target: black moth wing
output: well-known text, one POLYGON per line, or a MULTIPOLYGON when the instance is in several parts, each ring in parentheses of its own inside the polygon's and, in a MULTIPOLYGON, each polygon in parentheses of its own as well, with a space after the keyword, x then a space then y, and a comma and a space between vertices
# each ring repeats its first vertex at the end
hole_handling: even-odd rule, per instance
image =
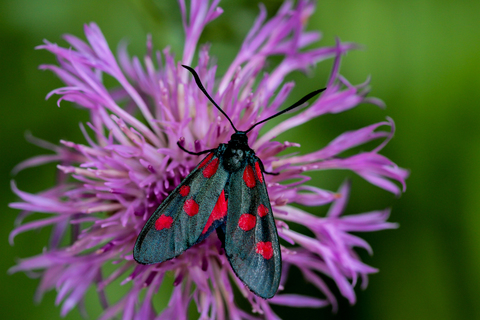
POLYGON ((226 222, 225 243, 226 254, 235 273, 256 295, 266 299, 273 297, 277 291, 279 286, 281 273, 281 254, 276 227, 261 167, 260 159, 254 156, 248 156, 245 168, 232 173, 229 185, 228 217, 226 222))
POLYGON ((206 234, 202 233, 212 211, 229 178, 229 174, 223 167, 221 157, 217 157, 214 151, 205 157, 199 164, 162 203, 151 216, 138 236, 134 249, 134 259, 141 264, 148 264, 159 263, 174 258, 193 245, 205 238, 212 230, 206 234))

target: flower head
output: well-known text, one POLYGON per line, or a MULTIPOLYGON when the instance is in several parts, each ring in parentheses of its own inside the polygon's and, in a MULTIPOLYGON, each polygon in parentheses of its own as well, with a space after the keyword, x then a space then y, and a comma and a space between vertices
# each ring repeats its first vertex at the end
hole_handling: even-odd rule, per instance
POLYGON ((216 75, 216 66, 210 61, 208 45, 199 49, 197 62, 192 62, 199 37, 205 25, 222 14, 217 1, 192 1, 188 11, 184 0, 179 0, 186 37, 183 57, 177 62, 169 50, 153 52, 150 37, 147 42, 148 54, 142 59, 129 57, 125 46, 121 46, 116 59, 98 26, 94 23, 84 26, 87 43, 71 35, 64 36, 71 49, 48 42, 38 48, 53 52, 60 65, 45 65, 40 68, 51 70, 65 83, 64 87, 52 91, 49 96, 55 95, 88 110, 91 120, 82 129, 88 144, 61 141, 60 147, 39 142, 54 151, 54 155, 36 157, 18 165, 16 170, 53 161, 64 178, 54 187, 38 194, 30 194, 19 190, 13 182, 11 187, 21 200, 10 206, 23 210, 17 227, 11 234, 11 242, 18 233, 51 225, 53 234, 48 249, 37 256, 20 260, 11 272, 41 270, 38 298, 47 290, 57 288, 57 303, 62 303, 62 316, 81 303, 87 289, 93 284, 98 291, 104 311, 100 319, 109 319, 122 312, 124 319, 186 319, 189 304, 195 303, 201 319, 254 319, 253 315, 237 306, 234 297, 234 286, 251 303, 253 312, 269 319, 277 318, 270 304, 304 307, 336 306, 336 299, 322 277, 332 277, 343 296, 355 303, 354 287, 358 279, 366 286, 367 275, 377 270, 361 262, 353 248, 358 247, 371 251, 367 242, 349 232, 363 232, 394 228, 397 224, 386 222, 390 211, 384 210, 348 216, 341 215, 349 194, 349 183, 343 184, 337 192, 306 185, 308 178, 304 173, 313 170, 350 169, 371 183, 398 195, 402 190, 393 180, 404 186, 408 172, 378 153, 393 134, 393 121, 389 120, 342 134, 322 149, 308 154, 279 156, 280 151, 299 146, 295 143, 272 141, 277 135, 323 114, 343 112, 365 102, 382 103, 367 97, 367 84, 354 86, 339 74, 340 57, 356 46, 338 41, 335 46, 307 50, 303 48, 320 39, 320 33, 305 31, 305 26, 315 7, 311 1, 285 2, 274 17, 267 21, 265 9, 261 6, 259 15, 232 63, 223 76, 216 75), (198 151, 214 148, 228 140, 233 131, 227 119, 211 105, 181 64, 193 65, 211 95, 228 115, 239 130, 245 130, 253 124, 278 112, 294 86, 293 82, 283 83, 284 77, 293 71, 303 70, 333 56, 334 62, 326 92, 293 117, 283 117, 281 122, 263 135, 259 136, 260 124, 249 133, 249 143, 269 171, 281 172, 276 176, 265 177, 279 235, 291 245, 282 247, 283 271, 279 293, 271 300, 264 300, 251 293, 233 273, 216 236, 212 235, 173 260, 146 266, 133 261, 132 250, 137 236, 150 215, 198 162, 200 158, 182 152, 176 144, 178 140, 188 149, 198 151), (291 266, 298 268, 307 280, 320 289, 319 297, 308 297, 298 294, 281 294, 291 266), (119 301, 109 302, 104 290, 119 278, 132 286, 119 301), (347 149, 381 138, 385 140, 374 150, 343 158, 336 157, 347 149), (153 308, 152 301, 160 288, 172 291, 167 307, 159 312, 153 308), (318 217, 291 205, 309 206, 332 205, 326 217, 318 217), (271 55, 282 56, 282 61, 269 73, 263 72, 267 60, 271 55), (45 213, 47 218, 22 224, 23 218, 33 212, 45 213), (313 236, 308 236, 288 228, 291 223, 303 225, 312 231, 313 236), (102 81, 105 73, 119 82, 116 88, 107 88, 102 81), (73 241, 67 247, 59 244, 70 227, 73 241), (163 280, 172 275, 173 288, 163 280), (376 131, 380 126, 389 126, 391 131, 376 131), (113 264, 115 268, 107 273, 104 267, 113 264))

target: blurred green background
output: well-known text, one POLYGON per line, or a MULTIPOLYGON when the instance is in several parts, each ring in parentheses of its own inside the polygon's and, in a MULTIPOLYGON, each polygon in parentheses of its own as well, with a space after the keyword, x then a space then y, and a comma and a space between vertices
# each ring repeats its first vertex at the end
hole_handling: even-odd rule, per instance
MULTIPOLYGON (((400 229, 361 235, 373 246, 374 256, 359 252, 365 262, 380 269, 380 273, 372 275, 366 292, 357 288, 358 303, 351 307, 339 294, 340 311, 332 315, 330 308, 293 310, 282 308, 274 309, 286 319, 300 316, 325 319, 480 319, 480 133, 478 124, 480 119, 480 1, 452 0, 385 1, 377 0, 318 1, 317 9, 309 24, 309 30, 321 30, 325 36, 320 45, 333 45, 335 37, 364 45, 363 49, 352 52, 343 59, 341 73, 356 85, 371 75, 372 96, 380 97, 387 105, 386 111, 366 104, 340 115, 329 115, 294 130, 278 139, 301 142, 303 153, 317 149, 345 130, 351 130, 392 117, 397 125, 396 135, 382 153, 401 166, 411 170, 407 192, 398 199, 347 172, 313 176, 315 185, 336 189, 345 176, 352 176, 352 197, 346 213, 356 213, 392 206, 391 221, 400 222, 400 229), (321 132, 317 138, 308 133, 314 129, 321 132)), ((53 74, 37 70, 38 64, 55 62, 52 54, 32 49, 44 39, 65 45, 60 35, 70 33, 83 38, 83 24, 92 20, 99 24, 113 51, 121 39, 129 40, 131 54, 143 55, 146 34, 152 34, 155 47, 160 50, 169 44, 180 57, 184 38, 178 8, 175 0, 0 0, 0 126, 2 158, 1 167, 1 204, 0 319, 58 319, 60 310, 54 304, 55 292, 48 293, 39 305, 34 305, 33 298, 38 281, 21 273, 8 276, 7 271, 17 259, 38 254, 48 241, 49 229, 22 234, 15 239, 15 246, 9 246, 7 238, 18 212, 6 206, 17 199, 10 189, 10 180, 14 178, 22 190, 36 192, 53 185, 55 166, 49 165, 24 171, 13 178, 10 170, 19 162, 44 151, 26 142, 24 135, 27 130, 36 136, 55 143, 61 139, 84 142, 77 124, 88 120, 87 113, 66 103, 57 109, 55 98, 45 101, 45 94, 62 84, 53 74)), ((211 53, 218 58, 219 71, 224 73, 258 12, 257 1, 222 1, 225 12, 207 28, 200 42, 212 44, 211 53)), ((332 64, 331 59, 318 65, 310 75, 294 74, 289 79, 297 82, 291 101, 325 84, 332 64)), ((86 303, 92 319, 100 309, 92 289, 86 303)), ((309 293, 315 292, 293 273, 289 286, 306 287, 309 293)), ((264 1, 271 16, 282 1, 264 1)), ((78 310, 73 310, 65 319, 81 319, 78 310)))

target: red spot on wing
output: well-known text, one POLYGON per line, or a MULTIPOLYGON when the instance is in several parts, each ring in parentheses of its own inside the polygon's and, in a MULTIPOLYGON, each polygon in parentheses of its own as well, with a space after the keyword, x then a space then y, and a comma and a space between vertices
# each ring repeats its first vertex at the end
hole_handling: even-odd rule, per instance
POLYGON ((208 164, 203 171, 203 175, 205 178, 209 178, 217 171, 219 163, 219 159, 217 158, 216 158, 208 164))
POLYGON ((263 178, 260 166, 258 161, 256 162, 255 163, 255 171, 258 179, 262 184, 263 182, 263 178))
POLYGON ((248 231, 254 228, 256 223, 256 218, 255 216, 248 213, 244 213, 246 214, 242 214, 239 220, 238 224, 241 230, 248 231))
POLYGON ((173 222, 173 218, 169 216, 162 214, 155 222, 155 229, 159 231, 163 229, 169 229, 171 226, 173 222))
POLYGON ((193 199, 190 199, 186 200, 183 206, 183 210, 190 216, 193 216, 197 214, 199 210, 199 205, 193 199))
POLYGON ((226 199, 225 198, 224 190, 223 189, 212 211, 202 232, 202 234, 205 234, 211 226, 215 220, 219 220, 225 217, 227 213, 228 207, 228 203, 226 199))
POLYGON ((258 242, 256 246, 256 253, 261 254, 266 260, 271 259, 273 256, 273 250, 272 243, 268 241, 266 242, 258 242))
POLYGON ((267 215, 269 211, 268 207, 267 207, 262 204, 260 204, 257 209, 257 214, 261 217, 263 217, 267 215))
POLYGON ((190 187, 188 185, 184 185, 179 189, 179 193, 184 197, 188 195, 190 191, 190 187))
POLYGON ((253 170, 251 166, 252 165, 247 165, 245 168, 243 175, 243 179, 248 187, 251 188, 255 187, 256 183, 253 170))
POLYGON ((211 153, 200 163, 199 168, 199 169, 205 166, 211 159, 213 157, 213 153, 211 153))

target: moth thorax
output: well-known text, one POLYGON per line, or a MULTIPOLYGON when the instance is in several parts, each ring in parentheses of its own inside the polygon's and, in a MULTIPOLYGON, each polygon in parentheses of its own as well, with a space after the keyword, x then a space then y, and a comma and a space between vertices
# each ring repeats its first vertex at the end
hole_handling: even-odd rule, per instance
POLYGON ((233 172, 239 170, 242 166, 242 164, 245 158, 245 151, 241 149, 235 149, 230 147, 226 149, 224 160, 224 166, 228 171, 233 172))

